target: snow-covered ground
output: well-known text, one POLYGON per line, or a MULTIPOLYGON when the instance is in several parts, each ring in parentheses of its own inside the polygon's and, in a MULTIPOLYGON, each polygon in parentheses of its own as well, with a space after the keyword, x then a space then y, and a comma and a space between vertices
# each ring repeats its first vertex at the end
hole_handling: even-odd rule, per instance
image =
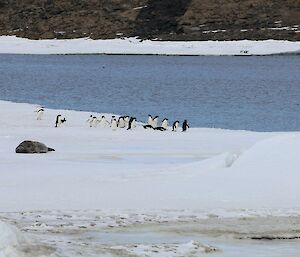
POLYGON ((171 41, 156 41, 146 40, 142 41, 136 38, 117 39, 105 40, 92 40, 88 38, 73 39, 67 40, 31 40, 23 38, 19 38, 14 36, 0 36, 0 53, 11 54, 141 54, 164 55, 264 55, 288 53, 300 53, 300 42, 281 41, 277 40, 251 41, 247 40, 235 41, 185 41, 181 42, 171 41))
MULTIPOLYGON (((224 242, 216 243, 201 241, 201 235, 241 238, 246 239, 265 236, 273 238, 299 238, 300 196, 300 160, 298 156, 300 151, 300 132, 264 133, 205 128, 191 128, 187 133, 167 131, 163 132, 145 130, 140 125, 131 131, 120 129, 113 131, 110 127, 102 128, 90 128, 86 122, 91 113, 62 110, 45 109, 45 114, 42 120, 35 119, 38 106, 0 101, 0 219, 5 223, 0 223, 0 256, 10 257, 21 256, 75 256, 79 255, 90 256, 201 256, 206 252, 220 252, 223 248, 224 242), (22 140, 34 140, 43 142, 57 151, 38 155, 15 154, 15 148, 22 140), (133 234, 134 238, 146 237, 145 241, 135 242, 127 239, 140 226, 146 228, 146 234, 133 234), (54 128, 56 114, 61 114, 68 120, 64 127, 54 128), (161 232, 183 236, 173 242, 172 235, 168 242, 163 242, 161 232), (112 235, 116 230, 125 233, 126 242, 117 234, 112 235), (111 245, 103 232, 107 233, 117 244, 111 245), (28 254, 29 249, 40 249, 36 255, 28 254), (22 234, 27 235, 28 242, 23 243, 22 234), (22 232, 10 227, 8 223, 17 226, 22 232), (163 225, 170 225, 173 229, 166 229, 163 225), (99 246, 99 240, 106 242, 99 246)), ((98 117, 103 114, 92 113, 98 117)), ((111 115, 106 113, 108 121, 111 115)))

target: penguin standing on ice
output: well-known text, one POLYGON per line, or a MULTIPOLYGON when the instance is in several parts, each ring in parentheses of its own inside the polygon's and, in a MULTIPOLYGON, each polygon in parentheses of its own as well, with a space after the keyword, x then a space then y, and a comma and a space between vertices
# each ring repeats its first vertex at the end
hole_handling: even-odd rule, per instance
POLYGON ((89 123, 90 125, 90 127, 96 127, 98 123, 97 117, 95 116, 91 118, 89 123))
POLYGON ((187 128, 189 128, 189 124, 188 124, 187 120, 184 120, 183 124, 182 125, 182 130, 183 132, 187 131, 187 128))
POLYGON ((104 115, 103 115, 99 121, 99 125, 103 128, 107 126, 109 123, 106 119, 104 115))
POLYGON ((154 128, 157 127, 158 123, 158 117, 160 116, 156 116, 153 118, 152 125, 154 128))
POLYGON ((61 114, 57 115, 56 120, 55 127, 58 127, 61 123, 61 115, 59 115, 61 114))
POLYGON ((89 122, 93 119, 93 115, 90 115, 90 116, 86 122, 89 123, 91 123, 89 122))
POLYGON ((116 116, 113 116, 111 122, 111 126, 112 130, 116 130, 117 128, 117 121, 115 117, 116 116))
POLYGON ((131 129, 136 127, 136 118, 135 117, 131 117, 129 121, 129 122, 127 130, 131 130, 131 129))
POLYGON ((118 123, 118 127, 120 128, 124 128, 125 127, 125 123, 124 118, 122 115, 120 118, 119 116, 118 123))
POLYGON ((152 115, 149 114, 148 117, 147 125, 153 126, 153 120, 152 115))
POLYGON ((172 131, 177 132, 177 130, 179 126, 179 121, 175 121, 173 124, 172 129, 172 131))
POLYGON ((129 116, 126 116, 124 117, 125 127, 128 127, 129 125, 130 120, 129 116))
POLYGON ((61 115, 59 115, 61 114, 57 115, 56 120, 55 127, 59 127, 62 123, 66 122, 66 118, 62 119, 61 115))
POLYGON ((162 122, 162 123, 161 127, 165 129, 166 131, 168 127, 168 120, 166 117, 162 122))
POLYGON ((44 113, 44 109, 42 108, 38 110, 37 113, 37 120, 41 120, 44 113))

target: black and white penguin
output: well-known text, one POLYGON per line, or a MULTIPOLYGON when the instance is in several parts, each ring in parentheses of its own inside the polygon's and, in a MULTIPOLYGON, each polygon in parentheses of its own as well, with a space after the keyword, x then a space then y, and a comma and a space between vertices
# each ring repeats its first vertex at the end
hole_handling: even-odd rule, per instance
POLYGON ((117 121, 115 117, 116 116, 113 116, 111 122, 111 126, 112 130, 116 130, 117 128, 117 121))
POLYGON ((165 131, 167 130, 163 127, 155 127, 154 130, 165 131))
POLYGON ((172 129, 172 131, 177 132, 177 130, 179 126, 179 121, 175 121, 173 124, 172 129))
POLYGON ((131 117, 129 121, 128 127, 127 130, 129 130, 136 127, 136 118, 135 117, 131 117))
POLYGON ((98 122, 99 122, 100 127, 104 128, 105 127, 110 123, 106 120, 106 119, 104 115, 103 115, 98 122))
POLYGON ((160 116, 156 116, 153 118, 152 125, 153 127, 157 127, 158 123, 158 117, 160 116))
POLYGON ((166 117, 162 122, 161 128, 162 126, 166 131, 168 127, 168 120, 166 117))
POLYGON ((152 115, 149 114, 148 117, 147 125, 148 125, 152 126, 153 124, 153 120, 152 115))
POLYGON ((128 116, 126 116, 124 117, 125 127, 128 127, 129 125, 130 117, 128 116))
POLYGON ((61 123, 61 115, 59 115, 61 114, 57 115, 56 120, 55 127, 58 127, 61 123))
POLYGON ((90 116, 87 120, 86 122, 90 124, 91 120, 93 119, 93 115, 90 115, 90 116))
POLYGON ((42 108, 40 108, 37 112, 37 120, 41 120, 44 113, 44 109, 42 108))
POLYGON ((189 124, 188 124, 187 120, 184 120, 183 124, 182 125, 182 130, 183 132, 187 131, 187 128, 189 128, 189 124))
POLYGON ((59 113, 59 115, 57 115, 56 120, 55 127, 58 127, 62 124, 66 122, 66 118, 64 116, 63 120, 62 117, 59 113))
POLYGON ((90 123, 90 127, 97 127, 98 121, 96 116, 93 116, 90 120, 89 125, 90 123))
POLYGON ((155 129, 151 126, 153 125, 145 124, 147 125, 143 125, 144 129, 155 129))
POLYGON ((125 128, 125 121, 123 116, 121 116, 120 118, 119 116, 118 123, 118 127, 121 128, 125 128))

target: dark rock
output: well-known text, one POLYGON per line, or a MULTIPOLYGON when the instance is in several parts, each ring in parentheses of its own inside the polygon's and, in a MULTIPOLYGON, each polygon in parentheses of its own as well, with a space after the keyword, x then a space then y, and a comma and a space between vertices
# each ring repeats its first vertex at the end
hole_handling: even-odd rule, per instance
POLYGON ((300 8, 300 0, 0 0, 0 35, 14 35, 34 39, 46 39, 57 38, 62 39, 88 37, 95 39, 101 39, 138 36, 142 39, 179 40, 236 40, 249 39, 254 40, 277 39, 296 41, 300 40, 299 26, 300 8))
POLYGON ((56 151, 53 149, 48 147, 44 144, 39 142, 33 141, 24 141, 18 145, 15 151, 17 152, 15 153, 46 153, 49 151, 56 151))

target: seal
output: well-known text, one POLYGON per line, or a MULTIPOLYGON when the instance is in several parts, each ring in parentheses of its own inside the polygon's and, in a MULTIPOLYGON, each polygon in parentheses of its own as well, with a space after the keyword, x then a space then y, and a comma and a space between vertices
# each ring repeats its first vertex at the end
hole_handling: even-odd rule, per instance
POLYGON ((17 152, 15 153, 46 153, 50 151, 56 151, 52 148, 47 147, 45 144, 44 144, 40 142, 34 141, 24 141, 18 145, 15 151, 17 152))

